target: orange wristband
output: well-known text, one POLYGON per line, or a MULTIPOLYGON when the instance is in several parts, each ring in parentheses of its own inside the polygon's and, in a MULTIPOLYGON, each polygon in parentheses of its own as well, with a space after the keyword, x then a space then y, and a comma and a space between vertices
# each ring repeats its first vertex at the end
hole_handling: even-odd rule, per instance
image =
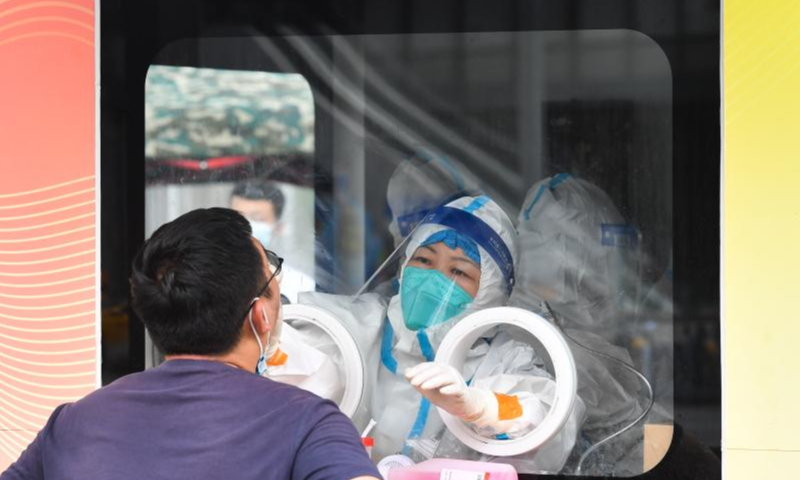
POLYGON ((284 365, 288 359, 288 355, 284 352, 278 349, 273 356, 267 361, 267 365, 272 367, 284 365))
POLYGON ((512 420, 522 416, 522 407, 517 396, 513 395, 507 395, 495 393, 498 403, 499 409, 498 413, 499 420, 512 420))

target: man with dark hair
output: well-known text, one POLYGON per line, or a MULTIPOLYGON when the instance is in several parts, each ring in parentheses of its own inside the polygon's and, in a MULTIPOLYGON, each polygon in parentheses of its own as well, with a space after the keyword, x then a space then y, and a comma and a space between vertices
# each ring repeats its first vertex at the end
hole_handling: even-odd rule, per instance
POLYGON ((278 276, 283 261, 253 238, 247 220, 231 209, 194 210, 159 228, 136 255, 131 276, 132 305, 168 361, 154 369, 126 376, 74 403, 58 407, 34 441, 0 479, 101 478, 106 480, 152 478, 285 479, 367 479, 379 477, 350 421, 332 403, 297 388, 271 381, 254 373, 264 373, 276 348, 281 322, 278 276))
MULTIPOLYGON (((263 179, 250 179, 237 184, 232 192, 230 207, 240 213, 247 218, 251 225, 254 237, 258 239, 265 248, 269 248, 274 238, 281 235, 283 227, 281 221, 285 205, 285 198, 282 192, 274 182, 263 179)), ((281 292, 291 303, 297 303, 299 292, 314 291, 316 286, 314 279, 289 265, 284 265, 281 292)))

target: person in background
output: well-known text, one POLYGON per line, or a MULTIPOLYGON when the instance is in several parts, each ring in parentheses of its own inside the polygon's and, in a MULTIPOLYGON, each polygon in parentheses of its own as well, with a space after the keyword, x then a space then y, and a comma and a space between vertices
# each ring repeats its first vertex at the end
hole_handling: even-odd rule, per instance
POLYGON ((167 478, 174 479, 375 479, 380 478, 350 420, 331 402, 297 388, 262 377, 277 349, 282 318, 278 277, 282 261, 253 238, 249 221, 231 209, 213 208, 192 211, 159 228, 135 256, 130 277, 132 304, 157 346, 166 356, 166 362, 158 367, 120 379, 74 403, 58 406, 32 443, 0 478, 10 480, 101 478, 106 480, 167 478))
MULTIPOLYGON (((562 473, 581 473, 589 475, 613 474, 619 476, 634 476, 642 473, 642 430, 633 428, 580 462, 579 458, 602 440, 630 425, 643 412, 648 400, 645 386, 629 366, 634 364, 627 349, 615 343, 620 334, 633 328, 631 300, 639 281, 637 264, 639 244, 638 230, 627 222, 608 194, 587 180, 564 172, 539 181, 530 188, 518 216, 517 241, 520 248, 520 259, 516 286, 510 300, 511 305, 536 312, 560 326, 572 350, 578 376, 578 394, 586 406, 586 417, 575 454, 562 473)), ((657 404, 647 421, 672 423, 672 419, 662 417, 657 404)))
MULTIPOLYGON (((253 232, 253 236, 258 239, 265 248, 269 248, 275 237, 281 235, 282 231, 281 217, 283 213, 285 204, 285 196, 274 182, 262 179, 251 179, 240 183, 235 186, 231 196, 230 207, 243 215, 250 222, 253 232)), ((297 299, 300 292, 315 291, 316 285, 313 278, 287 264, 283 268, 283 276, 281 286, 282 294, 292 303, 297 303, 297 299)))

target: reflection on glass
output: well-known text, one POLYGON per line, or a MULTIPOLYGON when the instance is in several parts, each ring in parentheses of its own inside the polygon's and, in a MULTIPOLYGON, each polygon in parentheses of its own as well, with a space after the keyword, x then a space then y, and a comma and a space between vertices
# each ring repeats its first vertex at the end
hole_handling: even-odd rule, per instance
POLYGON ((301 236, 310 239, 311 225, 308 225, 313 197, 302 199, 303 195, 309 196, 314 194, 308 188, 295 193, 294 203, 306 205, 304 221, 290 222, 284 221, 284 212, 286 205, 286 195, 282 192, 286 190, 291 191, 291 186, 280 187, 277 183, 262 179, 253 179, 240 182, 235 186, 231 194, 230 207, 245 216, 249 221, 253 231, 253 235, 265 248, 276 249, 289 255, 292 259, 285 262, 282 273, 280 286, 282 295, 291 303, 297 303, 299 292, 315 291, 315 283, 312 277, 303 271, 313 272, 313 257, 311 243, 307 241, 304 249, 301 241, 292 245, 292 241, 301 236), (296 230, 299 225, 307 227, 301 231, 296 230))
POLYGON ((211 69, 173 67, 154 65, 149 69, 145 85, 146 144, 144 153, 148 159, 175 162, 179 160, 217 160, 239 156, 258 156, 293 153, 312 154, 314 146, 314 114, 310 88, 302 76, 259 72, 231 71, 211 69))
MULTIPOLYGON (((284 71, 288 73, 152 66, 147 80, 147 232, 183 212, 203 206, 231 206, 251 220, 257 238, 287 259, 287 274, 280 286, 291 302, 322 307, 349 329, 364 361, 365 395, 352 421, 362 430, 374 418, 374 459, 401 452, 417 461, 445 457, 512 463, 522 472, 633 476, 656 466, 669 446, 673 421, 673 373, 671 73, 662 50, 648 38, 631 31, 561 32, 302 37, 204 40, 202 46, 177 43, 161 54, 173 63, 188 49, 199 49, 210 59, 225 59, 225 52, 250 48, 250 70, 284 71), (430 365, 451 328, 470 314, 501 306, 515 306, 536 313, 560 329, 576 365, 578 384, 574 409, 561 430, 537 450, 509 456, 488 455, 469 448, 445 427, 437 407, 461 419, 475 435, 504 448, 532 435, 554 409, 556 377, 550 354, 536 338, 506 325, 489 330, 470 348, 463 366, 430 365)), ((340 368, 342 360, 311 326, 290 330, 285 343, 310 345, 312 371, 322 371, 325 355, 340 368)))
POLYGON ((264 246, 281 253, 286 260, 281 277, 281 289, 286 301, 295 302, 300 291, 314 291, 314 192, 308 174, 313 163, 314 143, 314 107, 311 89, 302 76, 289 74, 162 66, 154 65, 149 70, 146 85, 146 234, 150 235, 162 224, 196 208, 223 207, 236 209, 250 221, 254 235, 264 246))

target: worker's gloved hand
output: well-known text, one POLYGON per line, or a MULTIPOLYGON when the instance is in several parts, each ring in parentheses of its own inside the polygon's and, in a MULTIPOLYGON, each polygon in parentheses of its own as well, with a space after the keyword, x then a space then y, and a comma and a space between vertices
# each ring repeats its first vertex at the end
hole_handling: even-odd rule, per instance
POLYGON ((489 390, 469 387, 458 370, 447 364, 429 362, 420 364, 405 371, 405 375, 413 387, 433 404, 449 413, 466 421, 480 426, 484 424, 496 423, 498 419, 498 401, 494 393, 489 390))

